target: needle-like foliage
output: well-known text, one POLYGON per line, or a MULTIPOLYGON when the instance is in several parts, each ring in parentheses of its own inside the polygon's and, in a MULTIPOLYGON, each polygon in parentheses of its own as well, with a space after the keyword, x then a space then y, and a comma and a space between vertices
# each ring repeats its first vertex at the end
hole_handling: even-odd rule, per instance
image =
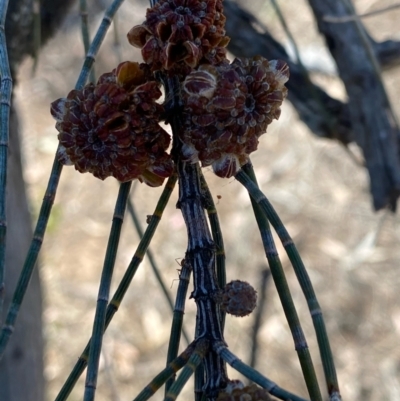
POLYGON ((9 121, 13 81, 11 76, 8 58, 5 31, 5 21, 8 5, 8 1, 2 1, 0 4, 0 77, 1 81, 0 86, 0 324, 2 316, 4 299, 5 283, 5 260, 6 238, 7 227, 6 208, 6 190, 7 170, 9 131, 9 121))
MULTIPOLYGON (((249 192, 270 269, 291 333, 311 401, 322 401, 322 396, 308 347, 273 238, 269 224, 275 229, 289 257, 308 303, 316 330, 330 398, 340 400, 340 394, 331 351, 321 311, 309 278, 295 246, 277 214, 259 188, 248 156, 257 149, 259 138, 281 114, 280 106, 287 95, 288 66, 285 62, 256 56, 227 61, 225 49, 230 40, 226 35, 222 0, 197 1, 175 0, 151 1, 143 23, 132 28, 128 34, 129 43, 141 49, 145 63, 123 62, 110 73, 103 74, 97 83, 86 84, 98 50, 115 14, 124 0, 114 0, 108 8, 90 47, 86 0, 81 0, 82 33, 86 57, 74 91, 53 103, 60 141, 32 243, 0 337, 0 358, 6 347, 41 247, 64 164, 75 164, 76 169, 102 179, 107 178, 99 166, 121 181, 104 261, 91 337, 88 343, 57 396, 56 401, 66 400, 87 366, 84 401, 95 401, 104 333, 118 309, 146 252, 173 316, 165 368, 140 392, 135 401, 146 401, 165 383, 165 401, 175 401, 191 376, 195 375, 194 400, 214 401, 230 399, 247 399, 258 392, 266 400, 272 395, 284 400, 306 401, 301 397, 283 389, 256 370, 242 362, 228 349, 224 331, 226 313, 242 317, 252 312, 256 303, 256 292, 249 283, 236 279, 226 285, 225 250, 222 229, 213 197, 200 168, 210 166, 218 177, 235 177, 249 192), (186 224, 187 246, 181 266, 179 283, 174 304, 148 248, 176 183, 179 187, 178 207, 186 224), (109 300, 112 279, 125 210, 127 206, 140 238, 139 245, 113 297, 109 300), (129 196, 132 178, 151 186, 160 186, 167 177, 162 194, 144 232, 129 196), (185 307, 191 278, 193 276, 193 290, 190 295, 197 309, 193 340, 183 328, 185 307), (253 382, 249 387, 229 377, 226 363, 253 382), (172 128, 172 148, 167 132, 157 124, 162 119, 172 128), (189 345, 178 357, 182 334, 189 345), (165 92, 164 105, 159 102, 161 84, 165 92), (126 176, 128 164, 132 175, 126 176)), ((0 164, 6 168, 6 139, 11 79, 2 62, 1 78, 5 96, 0 106, 1 130, 0 164)), ((3 202, 0 209, 0 263, 3 259, 6 221, 3 202)), ((0 191, 5 192, 4 171, 0 175, 0 191)), ((0 269, 0 302, 4 274, 0 269)))

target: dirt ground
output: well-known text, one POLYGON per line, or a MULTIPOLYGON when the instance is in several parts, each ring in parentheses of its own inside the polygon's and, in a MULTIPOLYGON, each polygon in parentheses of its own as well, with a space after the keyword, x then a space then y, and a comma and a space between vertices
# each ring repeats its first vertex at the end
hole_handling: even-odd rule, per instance
MULTIPOLYGON (((261 187, 276 209, 298 247, 307 267, 325 316, 344 400, 378 400, 398 401, 400 397, 400 273, 400 217, 386 212, 375 213, 372 209, 366 172, 349 157, 349 153, 337 143, 315 138, 298 119, 295 110, 286 101, 280 120, 271 125, 252 158, 261 187)), ((64 168, 43 248, 40 271, 45 295, 44 330, 46 343, 45 372, 48 385, 47 400, 53 400, 90 336, 100 276, 118 185, 111 177, 104 182, 70 168, 64 168)), ((146 259, 105 336, 100 369, 97 400, 131 401, 137 393, 164 365, 169 336, 171 314, 146 259)), ((19 74, 19 85, 16 89, 18 106, 22 120, 25 174, 34 217, 39 210, 57 144, 57 134, 48 107, 52 101, 65 95, 73 88, 81 67, 83 51, 79 22, 79 11, 74 9, 56 38, 47 44, 40 56, 37 72, 32 76, 32 60, 26 60, 19 74)), ((234 179, 217 179, 209 168, 203 172, 211 187, 222 224, 227 256, 228 279, 243 279, 259 287, 261 270, 267 266, 247 194, 234 179)), ((272 280, 268 285, 265 312, 260 332, 257 368, 265 375, 290 391, 307 396, 293 342, 272 280)), ((179 262, 186 249, 185 227, 179 210, 175 209, 177 194, 175 190, 151 246, 171 294, 177 289, 179 262)), ((131 26, 143 22, 145 4, 130 0, 125 3, 118 14, 118 32, 112 27, 98 56, 95 69, 97 75, 111 70, 122 60, 139 60, 141 55, 126 42, 125 35, 131 26), (120 45, 114 43, 116 36, 120 37, 120 45)), ((281 6, 303 56, 329 62, 306 2, 302 0, 286 0, 281 6)), ((283 249, 277 245, 322 384, 323 374, 311 321, 305 301, 283 249)), ((254 319, 250 317, 240 319, 228 318, 226 339, 231 350, 246 362, 249 358, 251 329, 254 319)), ((114 290, 137 247, 138 237, 127 214, 116 264, 113 285, 114 290)), ((364 20, 374 38, 380 40, 390 37, 399 39, 400 13, 399 9, 364 20)), ((143 226, 154 208, 161 190, 136 185, 132 196, 143 226)), ((258 1, 249 6, 284 44, 287 39, 269 2, 258 1)), ((399 116, 400 70, 392 70, 384 73, 385 83, 395 110, 399 116)), ((319 73, 312 78, 332 95, 345 99, 343 87, 335 76, 319 73)), ((356 9, 361 13, 396 3, 388 0, 355 0, 356 9)), ((194 301, 188 300, 185 318, 187 331, 192 334, 195 312, 194 301)), ((84 381, 80 381, 70 397, 71 401, 82 399, 84 381)), ((92 36, 99 23, 99 17, 93 17, 91 23, 92 36)), ((192 388, 189 383, 181 399, 190 399, 192 388)), ((239 378, 238 373, 230 373, 231 378, 239 378)), ((351 147, 352 152, 359 156, 358 149, 351 147)), ((153 399, 162 400, 161 392, 153 399)))

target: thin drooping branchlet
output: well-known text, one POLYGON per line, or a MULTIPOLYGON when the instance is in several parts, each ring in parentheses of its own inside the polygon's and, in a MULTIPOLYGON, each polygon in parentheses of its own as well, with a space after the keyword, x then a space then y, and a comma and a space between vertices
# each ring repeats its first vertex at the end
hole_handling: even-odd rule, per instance
POLYGON ((88 18, 87 1, 85 0, 80 0, 79 6, 80 8, 81 26, 81 30, 83 45, 84 45, 85 55, 88 52, 90 44, 90 36, 88 22, 88 18))
POLYGON ((184 351, 176 358, 172 361, 157 375, 154 378, 138 395, 133 401, 145 401, 152 397, 156 392, 166 381, 169 378, 178 372, 181 368, 187 364, 190 357, 193 353, 195 349, 195 343, 193 343, 188 346, 188 348, 184 351))
POLYGON ((86 55, 84 63, 77 83, 74 89, 81 89, 85 86, 89 74, 95 61, 95 57, 102 43, 109 28, 113 18, 115 14, 124 1, 125 0, 114 0, 105 13, 100 26, 94 38, 86 55))
MULTIPOLYGON (((161 219, 164 210, 169 200, 177 180, 177 175, 173 174, 168 180, 164 188, 150 221, 131 261, 107 308, 105 324, 105 329, 107 328, 118 309, 133 278, 137 270, 145 255, 155 231, 161 219)), ((55 401, 65 401, 68 397, 86 366, 88 358, 91 342, 89 341, 56 398, 55 401)))
POLYGON ((268 295, 267 287, 271 276, 271 272, 269 268, 264 269, 260 270, 260 276, 259 280, 260 284, 257 290, 258 300, 258 304, 256 309, 254 313, 254 318, 252 328, 251 338, 250 342, 251 346, 249 361, 249 365, 254 368, 255 367, 260 356, 260 341, 259 334, 261 327, 263 323, 263 318, 267 301, 267 293, 268 295))
MULTIPOLYGON (((192 269, 188 261, 187 262, 184 258, 181 263, 181 269, 179 275, 179 282, 174 309, 173 310, 173 317, 167 355, 167 364, 176 358, 178 353, 183 324, 183 320, 186 300, 192 269)), ((170 378, 167 382, 165 388, 165 393, 167 393, 175 378, 170 378)))
POLYGON ((123 61, 122 48, 119 31, 119 22, 118 13, 114 15, 113 22, 113 49, 115 53, 116 58, 119 64, 123 61))
POLYGON ((209 342, 206 338, 198 340, 195 350, 182 370, 176 381, 173 383, 163 401, 175 401, 186 383, 196 370, 199 365, 201 364, 203 359, 207 353, 209 349, 209 342))
POLYGON ((279 4, 276 0, 271 0, 271 2, 274 8, 282 27, 286 34, 293 49, 296 58, 295 60, 301 69, 303 73, 307 74, 307 70, 304 66, 301 59, 300 54, 299 48, 295 39, 290 30, 288 25, 287 25, 285 17, 284 17, 279 4))
MULTIPOLYGON (((5 323, 0 334, 0 361, 4 353, 5 348, 14 329, 15 322, 22 302, 36 263, 43 241, 48 221, 56 193, 63 166, 58 160, 56 153, 49 180, 40 211, 33 237, 29 250, 8 311, 5 323)), ((91 45, 82 70, 78 79, 75 89, 81 89, 85 84, 96 54, 101 44, 110 25, 113 16, 124 0, 114 0, 110 7, 106 10, 105 15, 93 42, 91 45)), ((5 170, 0 169, 0 178, 5 170)), ((0 230, 1 228, 1 219, 0 221, 0 230)))
MULTIPOLYGON (((173 301, 169 291, 168 290, 164 280, 161 275, 160 270, 156 262, 152 251, 149 248, 146 253, 149 260, 150 265, 155 275, 156 279, 160 286, 167 302, 172 312, 174 313, 175 309, 173 301)), ((144 234, 142 227, 137 214, 135 208, 134 204, 131 199, 128 199, 128 203, 127 208, 139 237, 142 238, 144 234)), ((190 342, 189 336, 186 332, 182 326, 182 333, 184 337, 187 344, 191 343, 190 342)))
MULTIPOLYGON (((322 401, 322 398, 316 374, 307 343, 286 278, 276 247, 274 241, 268 220, 254 199, 250 198, 262 240, 267 259, 271 270, 272 275, 293 338, 295 349, 297 352, 303 374, 311 400, 316 401, 322 401)), ((257 185, 256 177, 250 163, 242 167, 253 182, 257 185)))
MULTIPOLYGON (((9 133, 9 123, 12 91, 13 83, 10 70, 5 33, 5 22, 8 6, 8 0, 5 0, 0 3, 0 77, 1 81, 0 88, 0 325, 2 321, 4 297, 5 297, 5 255, 7 228, 6 205, 6 189, 7 175, 8 155, 9 133)), ((1 358, 1 347, 0 349, 0 360, 1 358)))
POLYGON ((33 75, 36 71, 39 59, 39 55, 41 44, 41 33, 42 25, 40 7, 40 0, 34 0, 33 3, 33 13, 32 11, 33 17, 33 58, 34 62, 32 68, 33 75))
POLYGON ((102 345, 103 335, 105 328, 105 322, 107 306, 109 299, 109 295, 113 273, 123 221, 132 181, 120 185, 119 191, 115 207, 112 224, 103 267, 98 295, 97 304, 93 326, 86 379, 85 384, 84 401, 94 401, 97 383, 99 363, 102 345))
POLYGON ((5 349, 13 332, 16 319, 25 294, 43 242, 44 235, 54 200, 62 169, 62 165, 55 159, 50 177, 43 201, 31 244, 21 273, 10 305, 8 309, 7 316, 0 334, 0 360, 4 354, 5 349))
POLYGON ((316 333, 318 344, 325 375, 327 389, 328 393, 340 399, 340 393, 335 366, 331 349, 322 312, 310 279, 306 269, 294 243, 279 217, 271 204, 265 196, 257 187, 246 173, 241 169, 235 177, 247 190, 252 198, 260 207, 266 217, 274 228, 279 237, 292 265, 308 305, 316 333))
POLYGON ((256 370, 249 366, 243 362, 235 355, 223 344, 213 343, 213 348, 221 357, 227 363, 234 369, 252 381, 264 388, 272 395, 282 400, 289 401, 306 401, 306 400, 281 388, 275 383, 264 376, 256 370))
MULTIPOLYGON (((200 177, 203 194, 207 212, 210 223, 211 231, 212 236, 215 244, 216 250, 216 272, 217 276, 218 284, 221 289, 225 287, 226 283, 226 279, 225 252, 223 238, 218 216, 214 201, 213 200, 212 195, 206 182, 203 174, 201 174, 200 177)), ((225 320, 225 316, 227 314, 223 311, 221 311, 221 326, 224 331, 225 320)))
POLYGON ((204 364, 201 363, 197 368, 195 372, 194 383, 194 401, 205 401, 206 397, 203 391, 205 380, 204 364))
MULTIPOLYGON (((206 373, 205 375, 205 368, 204 363, 201 363, 197 368, 195 372, 194 381, 194 391, 195 401, 206 401, 207 397, 204 391, 206 373)), ((199 338, 199 332, 201 325, 197 318, 196 320, 195 331, 195 338, 199 338)), ((221 310, 220 313, 222 312, 221 310)))
MULTIPOLYGON (((90 33, 89 29, 88 18, 87 1, 85 0, 80 0, 80 5, 81 27, 82 40, 83 42, 85 55, 88 53, 90 45, 90 33)), ((93 83, 95 83, 95 75, 94 68, 91 68, 89 81, 93 83)))
MULTIPOLYGON (((210 191, 204 176, 200 169, 200 173, 201 186, 203 193, 205 205, 210 224, 211 232, 216 249, 216 272, 218 284, 220 288, 224 288, 226 284, 226 280, 225 251, 222 233, 216 208, 210 191)), ((202 363, 197 369, 195 373, 195 390, 194 388, 195 401, 200 401, 206 397, 203 391, 204 381, 204 366, 202 363)), ((224 332, 226 312, 221 310, 220 313, 220 321, 222 332, 224 332)))

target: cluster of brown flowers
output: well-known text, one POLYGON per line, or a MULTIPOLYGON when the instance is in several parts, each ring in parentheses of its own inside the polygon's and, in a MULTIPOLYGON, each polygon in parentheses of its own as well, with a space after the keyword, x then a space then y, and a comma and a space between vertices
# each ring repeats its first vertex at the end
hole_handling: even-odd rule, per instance
POLYGON ((203 65, 188 75, 183 83, 183 89, 185 125, 182 135, 183 149, 183 155, 192 162, 201 161, 203 166, 212 165, 214 172, 220 177, 231 177, 247 162, 249 154, 257 149, 259 137, 266 132, 267 127, 274 119, 278 119, 280 115, 280 107, 288 91, 284 85, 288 78, 288 68, 285 63, 278 61, 269 61, 261 57, 255 57, 251 59, 236 59, 230 64, 226 64, 216 67, 209 65, 203 65))
POLYGON ((166 152, 170 143, 170 136, 158 124, 163 107, 155 101, 162 95, 158 85, 152 78, 146 65, 130 62, 124 62, 111 72, 102 75, 96 85, 90 83, 82 90, 73 90, 67 96, 52 103, 51 108, 52 115, 56 118, 59 142, 58 157, 63 164, 69 165, 73 164, 77 170, 83 173, 90 172, 96 177, 104 179, 111 175, 122 182, 138 179, 151 186, 158 186, 173 172, 173 164, 170 157, 166 152))
POLYGON ((259 139, 273 119, 279 119, 280 107, 287 93, 284 85, 289 75, 287 64, 280 61, 269 61, 261 57, 249 59, 235 59, 231 64, 226 58, 226 49, 229 39, 225 34, 222 0, 160 0, 156 5, 147 10, 146 19, 142 24, 132 28, 128 34, 128 40, 133 46, 140 47, 145 64, 126 62, 118 66, 113 72, 102 75, 96 85, 90 84, 83 89, 71 91, 67 97, 53 102, 51 110, 57 121, 56 127, 59 132, 59 160, 65 164, 72 164, 81 172, 90 172, 101 180, 111 175, 123 182, 137 178, 152 186, 159 186, 173 172, 173 160, 167 152, 171 137, 158 125, 164 114, 163 106, 156 102, 162 95, 153 73, 159 71, 169 76, 178 76, 181 83, 183 107, 183 124, 177 138, 182 144, 180 157, 189 163, 201 162, 202 166, 211 166, 219 177, 232 177, 249 159, 249 155, 257 149, 259 139))
POLYGON ((217 65, 226 59, 226 47, 230 40, 225 34, 224 26, 226 18, 223 14, 222 0, 165 0, 157 3, 154 7, 147 10, 146 19, 143 24, 133 27, 128 34, 128 40, 133 46, 141 48, 144 61, 150 65, 153 71, 162 69, 170 74, 187 74, 194 68, 203 63, 217 65))

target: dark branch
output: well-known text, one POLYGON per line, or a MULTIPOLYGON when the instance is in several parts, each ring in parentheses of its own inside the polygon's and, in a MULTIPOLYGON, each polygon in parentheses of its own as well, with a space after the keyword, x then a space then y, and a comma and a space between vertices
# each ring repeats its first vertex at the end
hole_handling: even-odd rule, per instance
MULTIPOLYGON (((17 67, 26 56, 33 55, 34 51, 33 32, 34 25, 33 16, 33 0, 14 0, 9 2, 5 28, 6 32, 7 44, 11 71, 14 78, 17 67)), ((41 34, 42 46, 50 38, 54 35, 71 6, 75 3, 75 0, 65 0, 61 1, 43 0, 41 3, 41 34)))
POLYGON ((386 40, 382 42, 376 42, 372 39, 371 39, 376 56, 383 70, 388 70, 392 68, 400 65, 400 41, 390 40, 386 40))
MULTIPOLYGON (((306 71, 296 63, 290 60, 284 48, 260 24, 257 19, 234 3, 229 1, 225 1, 225 13, 227 17, 227 34, 232 38, 229 49, 235 56, 250 57, 259 54, 269 59, 282 59, 288 63, 291 76, 287 86, 289 90, 288 98, 298 112, 300 118, 316 136, 338 140, 344 144, 355 142, 362 148, 370 178, 374 206, 377 210, 387 206, 394 209, 400 189, 399 133, 388 117, 385 96, 373 71, 369 60, 353 23, 335 24, 323 22, 324 15, 344 16, 340 13, 336 14, 335 7, 341 2, 333 1, 318 2, 310 0, 321 32, 326 36, 328 46, 338 66, 339 74, 345 85, 350 99, 350 104, 343 103, 331 97, 319 87, 311 82, 306 71), (361 52, 362 57, 354 57, 361 52)), ((378 43, 372 42, 372 47, 377 54, 378 61, 388 66, 395 64, 400 58, 400 43, 392 41, 378 43)))
POLYGON ((324 21, 324 16, 346 17, 352 13, 351 7, 347 7, 345 2, 330 0, 322 2, 314 0, 308 0, 317 21, 319 30, 325 37, 328 48, 336 62, 339 75, 345 85, 349 100, 348 106, 350 112, 355 142, 359 145, 363 152, 370 178, 370 183, 374 206, 376 210, 389 206, 390 208, 395 209, 397 199, 400 193, 400 170, 399 143, 400 133, 391 110, 384 87, 381 82, 375 63, 373 50, 369 52, 370 39, 364 27, 358 27, 356 22, 335 24, 324 21))

